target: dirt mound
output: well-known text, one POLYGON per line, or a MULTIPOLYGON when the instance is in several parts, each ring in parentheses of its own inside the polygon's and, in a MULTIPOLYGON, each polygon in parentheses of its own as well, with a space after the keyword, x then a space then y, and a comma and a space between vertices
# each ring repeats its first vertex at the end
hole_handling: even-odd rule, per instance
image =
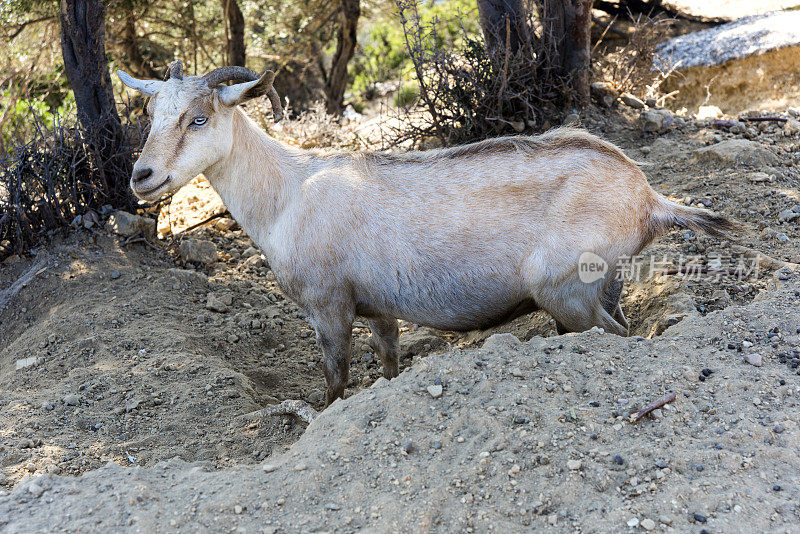
POLYGON ((800 519, 796 503, 800 466, 797 461, 800 377, 773 356, 774 346, 791 347, 798 343, 798 282, 790 282, 760 301, 680 322, 656 340, 625 338, 593 332, 521 342, 509 334, 490 337, 482 349, 429 356, 390 382, 383 380, 326 410, 287 453, 270 457, 264 465, 210 472, 202 465, 171 461, 146 469, 128 469, 112 464, 74 480, 50 475, 19 484, 10 495, 0 498, 0 516, 7 532, 73 530, 85 531, 300 531, 377 529, 381 531, 517 531, 530 528, 560 531, 624 531, 631 527, 689 530, 790 532, 800 519), (671 390, 678 392, 676 402, 633 424, 626 414, 671 390), (749 365, 735 347, 746 339, 755 341, 748 351, 765 354, 763 368, 749 365), (435 399, 430 386, 442 385, 443 395, 435 399))

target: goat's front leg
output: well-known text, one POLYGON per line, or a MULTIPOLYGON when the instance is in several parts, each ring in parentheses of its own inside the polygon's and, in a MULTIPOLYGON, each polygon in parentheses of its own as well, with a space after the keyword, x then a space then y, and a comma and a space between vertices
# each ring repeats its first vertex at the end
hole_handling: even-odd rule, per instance
POLYGON ((326 407, 338 398, 344 398, 344 392, 349 376, 349 369, 351 350, 352 324, 354 319, 354 313, 345 305, 340 306, 328 306, 312 312, 311 321, 316 333, 317 341, 323 353, 324 365, 324 372, 327 384, 326 395, 326 407))
POLYGON ((391 317, 381 317, 367 320, 372 333, 371 343, 381 360, 383 367, 383 376, 388 379, 397 377, 399 373, 398 356, 399 332, 398 323, 396 319, 391 317))

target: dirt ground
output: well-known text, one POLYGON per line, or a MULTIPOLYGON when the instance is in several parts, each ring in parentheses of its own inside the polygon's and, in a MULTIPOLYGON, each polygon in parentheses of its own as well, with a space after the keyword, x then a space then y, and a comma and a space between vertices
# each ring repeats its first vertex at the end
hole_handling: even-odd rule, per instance
MULTIPOLYGON (((725 213, 745 224, 737 244, 677 230, 653 243, 641 260, 644 275, 626 287, 622 303, 635 337, 621 338, 596 331, 557 337, 550 317, 538 313, 489 331, 454 334, 402 323, 402 377, 386 384, 362 323, 356 323, 349 398, 332 406, 309 427, 288 415, 254 422, 240 416, 285 399, 303 399, 322 409, 323 373, 312 330, 298 308, 282 296, 267 265, 249 250, 253 243, 226 218, 154 244, 130 243, 102 228, 70 231, 29 255, 0 265, 0 292, 27 274, 33 276, 0 312, 0 521, 6 531, 339 531, 506 531, 530 528, 588 532, 658 530, 683 532, 798 531, 800 463, 798 348, 800 285, 791 264, 800 263, 800 194, 795 166, 799 132, 793 127, 765 123, 736 133, 672 116, 659 134, 643 134, 637 113, 623 110, 622 115, 586 114, 582 123, 642 162, 654 188, 672 198, 725 213), (192 238, 213 241, 220 258, 208 266, 181 261, 179 241, 192 238), (628 421, 628 413, 670 390, 678 393, 676 402, 635 424, 628 421), (753 270, 746 277, 710 275, 732 270, 742 261, 753 270), (701 276, 678 273, 681 258, 693 260, 701 276), (208 310, 209 296, 225 303, 224 311, 208 310), (444 396, 434 399, 426 388, 442 384, 444 396), (652 273, 650 265, 673 268, 666 274, 652 273)), ((178 194, 158 222, 164 236, 223 209, 206 182, 198 180, 178 194)))

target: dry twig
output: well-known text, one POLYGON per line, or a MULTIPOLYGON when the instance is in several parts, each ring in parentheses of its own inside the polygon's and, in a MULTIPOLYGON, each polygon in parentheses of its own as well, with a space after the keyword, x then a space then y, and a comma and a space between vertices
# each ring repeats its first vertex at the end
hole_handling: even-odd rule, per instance
POLYGON ((631 412, 630 417, 630 422, 636 422, 641 419, 646 415, 676 399, 676 394, 674 391, 663 396, 641 409, 631 412))

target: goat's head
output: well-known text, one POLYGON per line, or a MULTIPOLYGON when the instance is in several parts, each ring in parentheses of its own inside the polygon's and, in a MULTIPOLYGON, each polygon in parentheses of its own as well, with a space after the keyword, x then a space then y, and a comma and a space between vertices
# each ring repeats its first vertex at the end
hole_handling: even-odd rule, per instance
POLYGON ((233 141, 232 122, 234 108, 244 101, 267 94, 271 101, 275 122, 279 121, 283 114, 279 98, 272 85, 276 75, 270 70, 261 75, 243 67, 221 67, 203 76, 183 76, 180 60, 171 63, 165 81, 136 79, 121 70, 116 73, 124 84, 151 97, 146 107, 151 120, 150 134, 134 167, 130 187, 139 198, 151 201, 180 188, 197 175, 204 172, 230 153, 233 141), (238 82, 228 86, 225 82, 238 82))

